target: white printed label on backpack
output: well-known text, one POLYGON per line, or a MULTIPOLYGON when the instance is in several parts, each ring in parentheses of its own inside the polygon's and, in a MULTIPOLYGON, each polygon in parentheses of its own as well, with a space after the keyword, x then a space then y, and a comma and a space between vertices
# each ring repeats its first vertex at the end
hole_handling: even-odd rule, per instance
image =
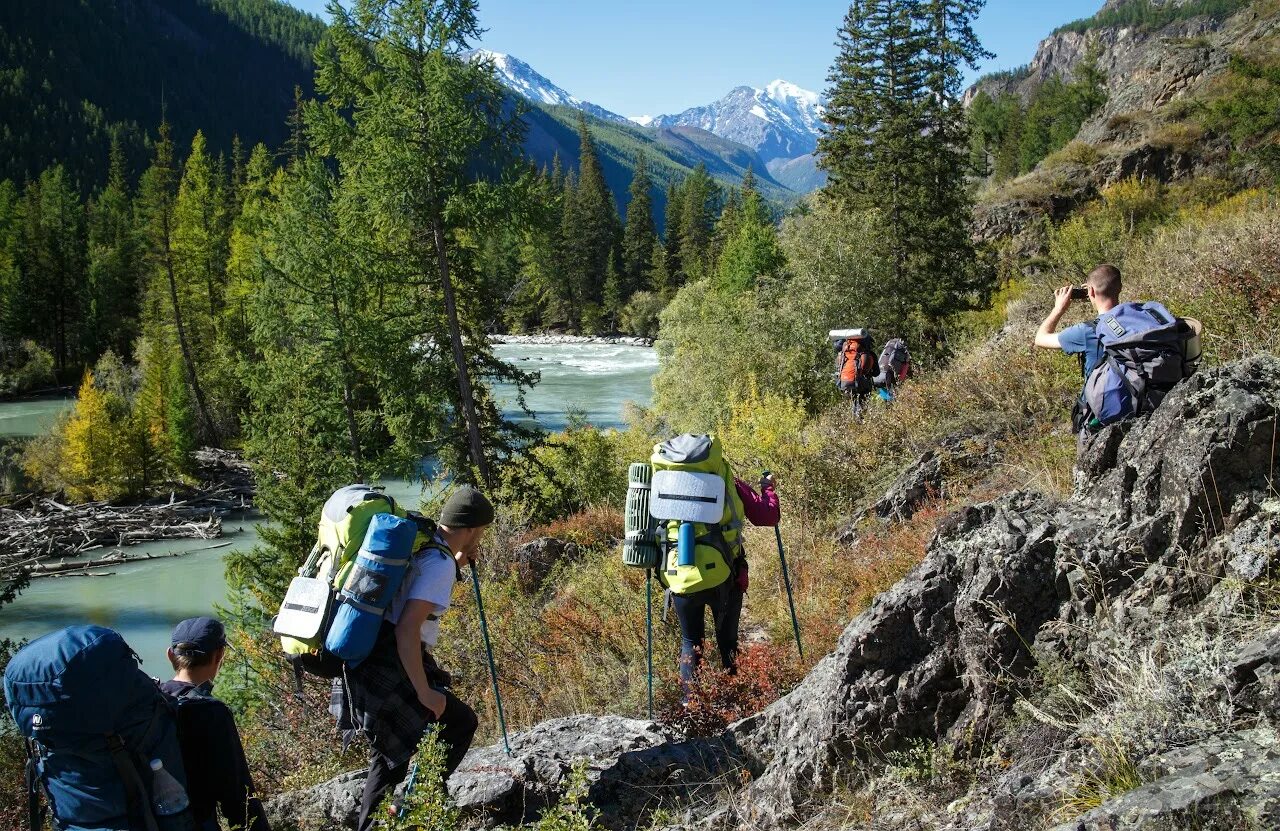
POLYGON ((33 714, 31 721, 32 727, 34 729, 41 729, 43 725, 42 715, 38 714, 33 714))

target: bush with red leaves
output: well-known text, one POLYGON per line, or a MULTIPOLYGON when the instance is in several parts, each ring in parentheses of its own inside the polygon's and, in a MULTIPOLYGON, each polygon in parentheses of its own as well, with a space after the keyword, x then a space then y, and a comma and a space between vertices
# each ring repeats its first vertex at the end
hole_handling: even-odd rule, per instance
POLYGON ((682 703, 679 681, 674 675, 665 679, 658 704, 658 720, 676 728, 687 736, 710 736, 721 732, 731 723, 757 713, 789 691, 803 678, 804 673, 791 644, 753 643, 742 647, 738 656, 736 673, 731 673, 704 660, 686 697, 682 703))

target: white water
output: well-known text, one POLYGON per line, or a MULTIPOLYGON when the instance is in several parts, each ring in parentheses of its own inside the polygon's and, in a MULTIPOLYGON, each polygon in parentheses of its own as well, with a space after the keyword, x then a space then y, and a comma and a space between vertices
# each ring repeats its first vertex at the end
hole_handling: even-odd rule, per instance
MULTIPOLYGON (((144 660, 145 670, 156 676, 169 671, 164 652, 172 626, 183 618, 216 613, 215 605, 227 601, 222 558, 230 551, 247 549, 257 543, 257 516, 240 516, 225 519, 222 540, 173 540, 127 547, 127 554, 189 552, 185 556, 104 568, 109 575, 36 579, 17 601, 0 609, 0 638, 32 638, 73 623, 97 623, 119 630, 144 660), (209 546, 229 541, 233 545, 208 551, 209 546)), ((543 380, 525 397, 537 423, 550 430, 563 429, 572 410, 583 413, 589 422, 604 427, 620 426, 625 402, 649 403, 658 359, 651 348, 594 344, 536 345, 513 344, 495 346, 495 353, 524 371, 540 371, 543 380)), ((69 401, 0 402, 0 435, 32 435, 47 426, 69 401)), ((395 480, 385 482, 388 492, 404 505, 419 505, 423 483, 395 480)), ((494 390, 508 418, 526 419, 516 404, 514 389, 501 385, 494 390)))

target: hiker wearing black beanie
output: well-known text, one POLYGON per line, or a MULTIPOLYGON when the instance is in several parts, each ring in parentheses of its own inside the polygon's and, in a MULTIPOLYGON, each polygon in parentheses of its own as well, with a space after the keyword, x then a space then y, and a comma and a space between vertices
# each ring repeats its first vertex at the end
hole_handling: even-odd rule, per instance
POLYGON ((433 540, 416 554, 410 572, 388 612, 383 633, 369 658, 348 673, 350 705, 355 724, 369 736, 373 749, 369 773, 365 781, 358 826, 359 831, 370 829, 379 803, 405 778, 417 746, 429 725, 439 724, 438 738, 446 749, 445 779, 458 767, 470 746, 478 725, 475 711, 450 691, 450 676, 438 667, 432 653, 438 639, 441 616, 449 609, 453 588, 463 579, 463 569, 478 558, 480 540, 495 517, 491 502, 477 489, 465 486, 457 488, 444 504, 433 540))

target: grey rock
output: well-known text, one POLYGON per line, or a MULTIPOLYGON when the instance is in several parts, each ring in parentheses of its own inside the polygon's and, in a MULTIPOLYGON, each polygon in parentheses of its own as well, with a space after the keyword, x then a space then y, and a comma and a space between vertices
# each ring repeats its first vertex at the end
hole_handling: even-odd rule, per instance
POLYGON ((361 797, 368 770, 362 769, 339 775, 333 779, 307 790, 290 792, 274 796, 265 801, 264 805, 273 829, 280 831, 324 831, 356 828, 361 797))
POLYGON ((928 499, 945 498, 947 478, 989 466, 996 461, 995 435, 970 433, 954 434, 943 439, 936 448, 926 450, 903 471, 873 508, 874 513, 881 518, 902 521, 910 519, 928 499))
POLYGON ((1273 828, 1280 824, 1280 745, 1274 732, 1267 729, 1235 733, 1163 755, 1149 766, 1159 778, 1109 801, 1078 818, 1055 827, 1054 831, 1172 831, 1176 829, 1226 829, 1273 828))

